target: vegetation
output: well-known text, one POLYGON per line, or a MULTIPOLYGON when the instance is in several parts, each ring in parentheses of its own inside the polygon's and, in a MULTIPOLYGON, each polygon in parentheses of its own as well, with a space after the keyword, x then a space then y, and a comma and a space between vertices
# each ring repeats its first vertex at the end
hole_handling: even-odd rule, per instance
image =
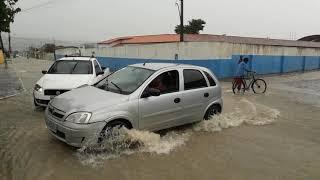
MULTIPOLYGON (((182 33, 187 34, 199 34, 200 31, 203 31, 204 28, 206 23, 204 20, 200 19, 193 19, 187 23, 189 23, 189 24, 184 26, 184 32, 182 33)), ((179 25, 178 24, 175 28, 175 32, 178 34, 181 34, 181 26, 179 25)))
POLYGON ((16 2, 17 4, 18 0, 0 0, 0 48, 4 50, 3 43, 1 35, 2 32, 5 32, 10 33, 10 24, 14 22, 14 19, 15 15, 21 11, 21 9, 16 7, 16 2))
POLYGON ((46 53, 54 53, 56 48, 55 44, 44 44, 41 48, 42 51, 46 53))

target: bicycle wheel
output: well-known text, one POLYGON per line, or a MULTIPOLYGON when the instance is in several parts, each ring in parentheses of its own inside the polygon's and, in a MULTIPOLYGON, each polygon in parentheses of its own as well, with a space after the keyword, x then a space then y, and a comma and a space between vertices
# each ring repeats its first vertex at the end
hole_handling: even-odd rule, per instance
POLYGON ((266 82, 262 79, 257 79, 253 82, 252 87, 252 89, 254 93, 258 94, 262 94, 266 92, 267 86, 266 82))
POLYGON ((237 95, 238 94, 244 94, 245 90, 245 85, 243 81, 241 82, 241 86, 240 91, 238 88, 236 83, 234 82, 232 86, 233 93, 237 95))

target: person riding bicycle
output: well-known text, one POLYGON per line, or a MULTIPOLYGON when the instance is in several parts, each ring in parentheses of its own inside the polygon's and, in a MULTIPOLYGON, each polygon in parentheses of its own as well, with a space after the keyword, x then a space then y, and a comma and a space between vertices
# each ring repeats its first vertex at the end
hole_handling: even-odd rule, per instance
POLYGON ((251 71, 250 71, 247 64, 249 60, 248 58, 244 58, 243 61, 241 61, 238 65, 236 73, 234 79, 235 85, 237 88, 239 92, 241 90, 241 86, 243 83, 243 81, 245 73, 249 72, 253 72, 251 71))

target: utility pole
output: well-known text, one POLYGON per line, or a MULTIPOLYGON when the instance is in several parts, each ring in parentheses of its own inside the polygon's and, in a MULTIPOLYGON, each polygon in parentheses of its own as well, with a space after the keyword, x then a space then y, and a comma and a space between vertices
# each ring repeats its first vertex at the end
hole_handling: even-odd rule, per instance
POLYGON ((54 51, 54 60, 55 62, 57 58, 56 57, 56 47, 55 38, 53 37, 54 51))
POLYGON ((181 7, 180 22, 180 27, 181 29, 180 32, 181 30, 180 35, 180 42, 183 42, 184 40, 184 4, 183 0, 179 0, 181 1, 181 7))
POLYGON ((8 38, 9 48, 8 47, 9 51, 9 55, 11 59, 12 52, 11 41, 11 34, 9 31, 8 36, 9 34, 8 38))
POLYGON ((0 32, 0 46, 1 46, 4 59, 5 64, 5 68, 7 68, 7 63, 6 54, 4 49, 4 45, 2 40, 1 31, 0 32))
POLYGON ((0 32, 0 48, 2 51, 3 55, 5 55, 4 49, 4 45, 2 40, 1 31, 0 32))

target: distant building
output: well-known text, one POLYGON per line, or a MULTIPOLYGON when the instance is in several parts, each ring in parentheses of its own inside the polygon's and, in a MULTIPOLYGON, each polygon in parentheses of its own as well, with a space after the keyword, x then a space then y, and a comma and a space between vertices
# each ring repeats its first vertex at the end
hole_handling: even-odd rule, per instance
MULTIPOLYGON (((119 37, 99 42, 96 47, 88 48, 81 48, 82 55, 89 56, 93 54, 97 57, 101 64, 107 66, 113 71, 117 70, 131 64, 151 62, 169 62, 190 64, 203 66, 212 70, 220 78, 233 77, 239 60, 240 56, 247 56, 250 60, 250 67, 260 74, 269 74, 293 72, 320 69, 320 42, 287 40, 264 38, 241 37, 235 36, 199 34, 201 35, 184 35, 185 42, 179 42, 179 35, 173 34, 161 34, 159 35, 150 35, 119 37)), ((70 49, 63 49, 56 52, 60 56, 75 53, 70 49)))
MULTIPOLYGON (((180 38, 178 34, 160 34, 158 35, 152 35, 130 36, 113 38, 105 41, 98 42, 96 47, 93 46, 81 48, 82 55, 90 55, 94 54, 99 57, 131 58, 142 59, 150 59, 169 60, 180 59, 190 60, 213 59, 228 59, 235 55, 245 54, 248 55, 258 55, 297 56, 320 56, 320 43, 316 42, 300 41, 262 38, 245 37, 221 35, 199 34, 184 34, 185 42, 179 42, 180 38)), ((70 54, 74 53, 67 49, 63 50, 59 50, 59 54, 70 54)))
MULTIPOLYGON (((313 47, 320 48, 320 44, 318 43, 303 42, 303 38, 301 41, 287 40, 264 38, 241 37, 237 36, 216 35, 202 34, 184 34, 184 42, 224 42, 238 44, 264 45, 278 46, 295 47, 313 47)), ((100 45, 118 46, 134 44, 138 44, 142 45, 160 43, 176 43, 180 41, 180 35, 176 34, 162 34, 158 35, 153 35, 133 36, 121 37, 108 40, 97 43, 100 45)), ((318 38, 317 34, 316 36, 311 36, 320 39, 320 34, 318 38)))

